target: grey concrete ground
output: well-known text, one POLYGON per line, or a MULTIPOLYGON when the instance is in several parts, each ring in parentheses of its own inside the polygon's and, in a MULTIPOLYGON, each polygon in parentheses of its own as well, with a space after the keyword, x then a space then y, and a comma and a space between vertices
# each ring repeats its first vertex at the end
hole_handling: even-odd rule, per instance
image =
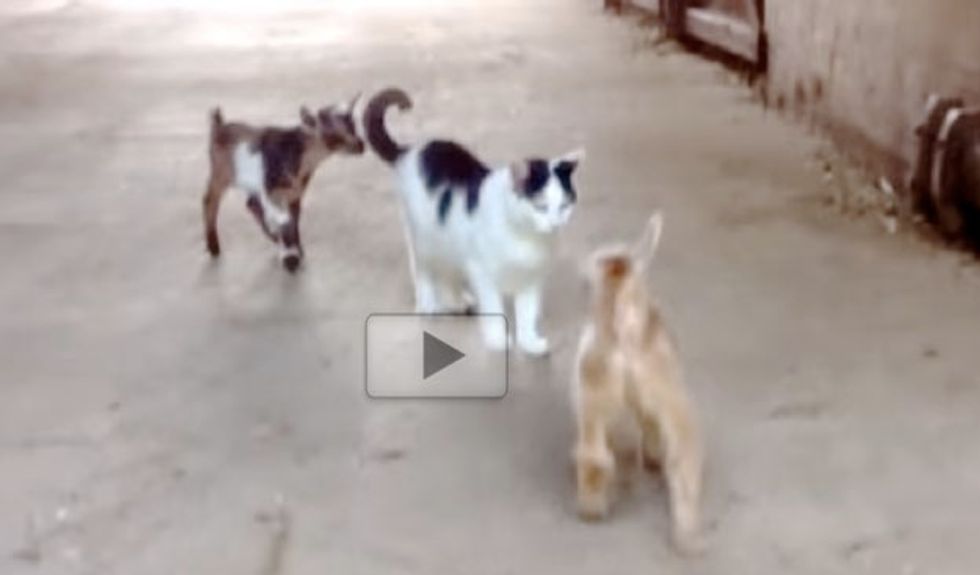
POLYGON ((600 14, 597 1, 524 0, 308 2, 293 9, 223 13, 216 2, 7 0, 0 7, 0 251, 7 266, 0 280, 0 572, 58 574, 650 573, 969 574, 980 566, 980 449, 978 445, 980 273, 962 258, 905 234, 889 237, 873 220, 848 221, 820 203, 828 189, 812 158, 821 145, 802 129, 763 111, 728 73, 695 57, 650 45, 651 32, 600 14), (199 205, 205 173, 205 112, 217 102, 233 117, 289 123, 299 103, 321 104, 393 83, 411 89, 418 107, 393 124, 403 139, 439 134, 458 137, 494 162, 586 144, 579 211, 562 244, 549 294, 546 326, 557 348, 549 360, 514 360, 509 397, 499 402, 382 403, 369 401, 362 390, 362 326, 366 313, 409 309, 410 287, 390 174, 374 157, 328 162, 314 181, 304 224, 309 261, 297 277, 286 276, 237 199, 226 203, 221 222, 226 255, 210 263, 200 238, 199 205), (585 304, 574 262, 598 242, 632 236, 654 206, 666 208, 668 226, 654 281, 677 333, 709 438, 708 498, 709 551, 702 559, 682 560, 668 551, 664 491, 652 479, 623 499, 608 522, 590 526, 575 519, 569 457, 572 427, 566 391, 571 354, 585 304))

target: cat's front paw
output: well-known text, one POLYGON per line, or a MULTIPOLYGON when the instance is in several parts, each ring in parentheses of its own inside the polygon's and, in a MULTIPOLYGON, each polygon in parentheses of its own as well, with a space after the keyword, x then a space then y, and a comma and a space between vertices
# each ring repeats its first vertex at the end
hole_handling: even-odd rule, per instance
POLYGON ((509 342, 509 337, 503 330, 493 329, 489 329, 484 332, 484 340, 485 344, 489 350, 497 352, 507 350, 509 342))
POLYGON ((521 349, 525 353, 529 355, 538 357, 548 354, 550 350, 550 346, 547 338, 535 334, 530 336, 520 337, 518 341, 521 349))

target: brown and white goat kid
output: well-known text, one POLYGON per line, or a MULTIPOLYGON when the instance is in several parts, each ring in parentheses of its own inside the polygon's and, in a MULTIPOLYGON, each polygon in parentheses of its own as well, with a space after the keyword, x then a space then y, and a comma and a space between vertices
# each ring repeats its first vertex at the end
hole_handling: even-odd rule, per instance
POLYGON ((207 249, 214 258, 220 255, 220 245, 217 230, 217 218, 222 198, 229 187, 238 188, 246 194, 246 205, 266 235, 280 246, 280 254, 284 267, 291 272, 297 270, 303 255, 299 226, 302 199, 314 172, 321 162, 334 153, 361 155, 365 145, 357 133, 352 113, 356 99, 349 104, 322 108, 315 115, 305 107, 300 109, 301 124, 293 128, 257 127, 237 122, 225 122, 219 109, 212 110, 210 137, 210 173, 203 201, 204 225, 207 249))
POLYGON ((658 244, 662 228, 662 217, 658 211, 651 219, 640 242, 634 247, 604 248, 593 254, 588 271, 592 290, 592 317, 581 336, 573 385, 573 398, 577 421, 577 441, 574 452, 576 467, 579 513, 585 519, 599 519, 608 512, 610 493, 616 469, 615 434, 627 424, 638 427, 641 435, 640 449, 647 464, 663 470, 669 492, 674 544, 683 552, 698 552, 703 546, 700 531, 700 510, 704 453, 701 435, 690 399, 682 383, 681 370, 675 345, 645 286, 645 272, 658 244))

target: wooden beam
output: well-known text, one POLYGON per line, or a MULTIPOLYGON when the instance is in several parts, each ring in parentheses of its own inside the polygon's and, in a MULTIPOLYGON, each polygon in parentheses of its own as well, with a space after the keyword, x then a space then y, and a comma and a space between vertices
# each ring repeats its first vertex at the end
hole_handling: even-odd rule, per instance
POLYGON ((758 28, 736 18, 723 13, 708 9, 688 7, 685 14, 685 33, 693 37, 757 64, 759 59, 759 50, 758 46, 760 34, 758 28))
POLYGON ((659 4, 660 4, 659 0, 631 0, 631 4, 646 11, 653 13, 659 13, 660 8, 659 4))

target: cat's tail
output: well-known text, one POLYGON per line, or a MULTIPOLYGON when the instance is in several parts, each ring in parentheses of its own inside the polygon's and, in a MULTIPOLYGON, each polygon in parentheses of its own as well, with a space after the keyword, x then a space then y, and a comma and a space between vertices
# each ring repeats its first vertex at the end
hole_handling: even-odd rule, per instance
POLYGON ((402 90, 397 88, 388 88, 373 96, 367 105, 364 114, 364 123, 367 140, 376 153, 385 161, 392 164, 396 162, 407 149, 393 141, 389 134, 385 125, 385 113, 390 106, 396 106, 402 111, 411 110, 412 102, 408 95, 402 90))

